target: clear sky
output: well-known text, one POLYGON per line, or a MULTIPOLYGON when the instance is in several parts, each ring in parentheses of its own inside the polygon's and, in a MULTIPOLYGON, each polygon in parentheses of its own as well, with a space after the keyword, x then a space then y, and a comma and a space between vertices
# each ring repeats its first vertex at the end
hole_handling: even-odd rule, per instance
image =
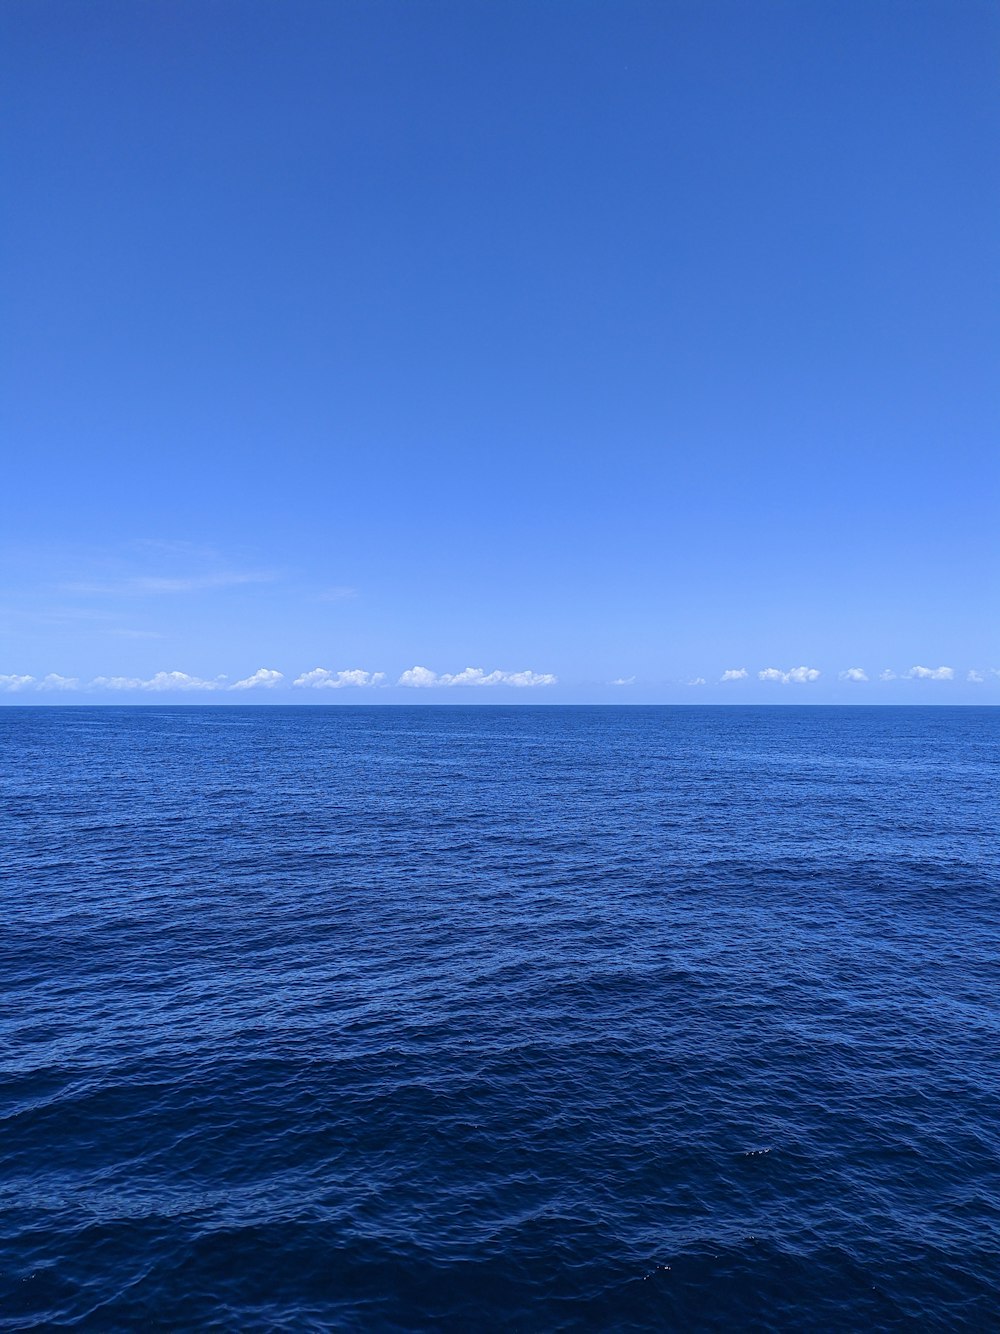
POLYGON ((1000 702, 998 360, 1000 345, 1000 6, 980 0, 448 0, 7 0, 0 13, 3 104, 0 697, 5 703, 111 701, 713 701, 1000 702))

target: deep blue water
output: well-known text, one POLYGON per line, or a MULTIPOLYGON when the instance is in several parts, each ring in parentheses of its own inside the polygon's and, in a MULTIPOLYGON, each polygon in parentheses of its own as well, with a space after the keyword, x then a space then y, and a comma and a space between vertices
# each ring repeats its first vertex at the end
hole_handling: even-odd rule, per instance
POLYGON ((1000 710, 781 708, 149 708, 0 709, 3 1064, 0 1115, 0 1316, 6 1327, 429 1328, 1000 1329, 1000 970, 998 966, 1000 710))

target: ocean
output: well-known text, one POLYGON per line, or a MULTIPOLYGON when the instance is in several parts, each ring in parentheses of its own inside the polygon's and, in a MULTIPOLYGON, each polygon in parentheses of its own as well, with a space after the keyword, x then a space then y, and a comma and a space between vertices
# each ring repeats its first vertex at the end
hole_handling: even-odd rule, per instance
POLYGON ((10 707, 0 710, 2 1089, 0 1093, 0 1324, 5 1328, 309 1330, 1000 1329, 1000 801, 1000 710, 987 708, 479 707, 10 707))

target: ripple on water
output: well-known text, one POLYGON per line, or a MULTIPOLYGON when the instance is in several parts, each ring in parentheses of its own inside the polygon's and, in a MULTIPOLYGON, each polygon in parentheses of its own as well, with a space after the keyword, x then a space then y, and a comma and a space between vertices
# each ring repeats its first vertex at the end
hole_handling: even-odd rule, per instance
POLYGON ((0 968, 7 1047, 2 1082, 0 1301, 10 1327, 180 1325, 279 1329, 345 1327, 675 1327, 940 1329, 1000 1327, 1000 1098, 997 1081, 997 724, 990 709, 3 709, 0 824, 5 852, 0 968))

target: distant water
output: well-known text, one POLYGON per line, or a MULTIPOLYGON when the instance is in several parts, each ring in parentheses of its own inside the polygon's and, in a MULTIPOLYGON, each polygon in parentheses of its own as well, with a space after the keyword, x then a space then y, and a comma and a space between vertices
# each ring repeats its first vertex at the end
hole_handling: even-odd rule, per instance
POLYGON ((842 1330, 1000 1328, 1000 710, 783 708, 150 708, 0 709, 3 1067, 0 1131, 0 1321, 6 1328, 461 1329, 681 1328, 842 1330))

